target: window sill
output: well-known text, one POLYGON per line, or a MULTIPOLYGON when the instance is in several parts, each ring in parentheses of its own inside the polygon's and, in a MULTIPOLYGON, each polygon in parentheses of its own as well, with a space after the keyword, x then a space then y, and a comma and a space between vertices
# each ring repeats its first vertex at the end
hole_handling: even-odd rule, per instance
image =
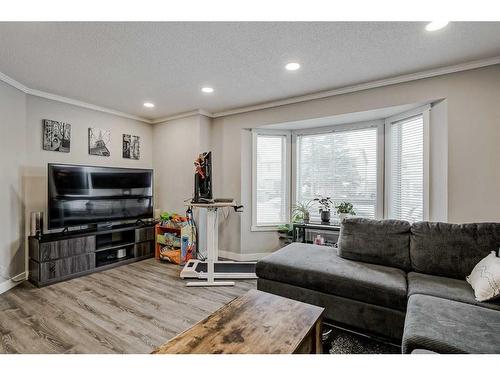
POLYGON ((264 232, 277 231, 278 229, 278 225, 272 226, 262 226, 252 225, 251 227, 251 231, 254 232, 264 232))

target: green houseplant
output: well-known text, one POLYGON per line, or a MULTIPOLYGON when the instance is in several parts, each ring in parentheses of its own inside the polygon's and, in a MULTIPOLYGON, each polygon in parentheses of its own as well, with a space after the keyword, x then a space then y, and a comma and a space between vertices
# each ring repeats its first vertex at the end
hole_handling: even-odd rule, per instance
POLYGON ((279 239, 281 246, 285 246, 293 242, 293 225, 291 224, 281 224, 283 225, 279 225, 277 230, 279 235, 279 239))
POLYGON ((300 202, 293 206, 292 211, 291 223, 283 224, 278 226, 277 230, 279 237, 280 242, 283 247, 293 242, 293 223, 302 222, 309 222, 310 215, 309 211, 312 206, 313 202, 309 200, 304 202, 300 202))
POLYGON ((304 221, 302 222, 307 223, 308 223, 310 219, 310 210, 312 206, 313 202, 314 201, 308 200, 304 202, 299 202, 293 206, 292 213, 292 222, 304 221))
POLYGON ((318 197, 320 198, 315 198, 314 201, 317 201, 319 205, 319 210, 321 217, 321 222, 326 223, 330 222, 330 217, 331 215, 330 210, 331 208, 334 204, 330 197, 318 197))
POLYGON ((335 208, 341 222, 346 216, 350 215, 356 215, 356 214, 353 208, 353 204, 349 202, 345 201, 342 202, 335 206, 335 208))

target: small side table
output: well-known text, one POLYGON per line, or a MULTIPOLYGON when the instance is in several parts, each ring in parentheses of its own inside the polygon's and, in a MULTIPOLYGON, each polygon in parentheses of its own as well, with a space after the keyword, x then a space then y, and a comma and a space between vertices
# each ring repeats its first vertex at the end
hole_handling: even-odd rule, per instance
POLYGON ((296 242, 309 243, 313 243, 313 241, 307 241, 307 233, 313 231, 324 231, 331 232, 331 235, 329 241, 334 246, 336 245, 340 232, 340 225, 341 224, 337 223, 308 222, 310 223, 293 223, 293 241, 296 242))

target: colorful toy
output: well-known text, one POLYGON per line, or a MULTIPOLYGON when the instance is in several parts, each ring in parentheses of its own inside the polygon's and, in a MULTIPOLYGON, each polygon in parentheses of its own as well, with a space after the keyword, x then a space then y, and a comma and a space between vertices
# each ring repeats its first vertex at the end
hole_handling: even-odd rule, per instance
POLYGON ((160 222, 156 227, 156 252, 155 250, 156 259, 163 260, 176 264, 183 265, 189 260, 196 258, 196 231, 194 225, 190 222, 188 218, 173 212, 163 212, 160 217, 160 222))

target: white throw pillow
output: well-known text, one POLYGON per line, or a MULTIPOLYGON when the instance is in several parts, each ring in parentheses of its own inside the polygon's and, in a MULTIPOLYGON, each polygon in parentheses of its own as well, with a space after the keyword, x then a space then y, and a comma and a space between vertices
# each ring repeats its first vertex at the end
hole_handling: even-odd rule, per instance
POLYGON ((467 282, 471 285, 474 290, 476 300, 483 302, 500 296, 500 257, 496 256, 494 250, 489 255, 484 258, 475 266, 470 275, 466 277, 467 282))

